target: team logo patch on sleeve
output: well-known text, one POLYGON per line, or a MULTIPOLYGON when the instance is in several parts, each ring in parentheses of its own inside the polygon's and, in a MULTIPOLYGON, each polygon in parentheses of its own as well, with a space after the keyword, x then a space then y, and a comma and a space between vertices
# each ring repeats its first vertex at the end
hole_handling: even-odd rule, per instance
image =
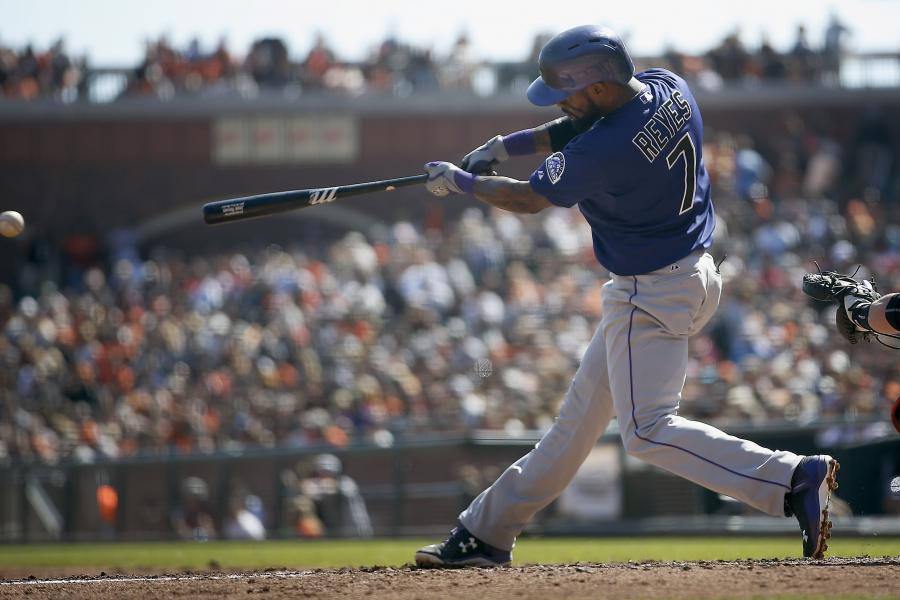
POLYGON ((548 157, 545 161, 545 165, 548 178, 552 184, 558 183, 565 169, 565 156, 560 152, 555 152, 548 157))

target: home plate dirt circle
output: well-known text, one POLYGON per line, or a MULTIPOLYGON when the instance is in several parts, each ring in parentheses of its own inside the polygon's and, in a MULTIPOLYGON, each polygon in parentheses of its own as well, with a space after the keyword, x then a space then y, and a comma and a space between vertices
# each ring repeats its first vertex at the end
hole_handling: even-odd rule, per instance
POLYGON ((398 600, 439 597, 509 599, 568 598, 696 598, 827 597, 831 596, 888 597, 895 594, 900 576, 900 557, 832 558, 820 561, 768 560, 664 562, 653 561, 610 564, 535 565, 497 569, 433 570, 410 567, 376 567, 356 569, 272 570, 254 573, 231 573, 219 572, 149 575, 81 576, 52 579, 33 574, 25 579, 0 580, 0 598, 149 598, 153 597, 246 598, 259 594, 267 598, 386 599, 398 600))

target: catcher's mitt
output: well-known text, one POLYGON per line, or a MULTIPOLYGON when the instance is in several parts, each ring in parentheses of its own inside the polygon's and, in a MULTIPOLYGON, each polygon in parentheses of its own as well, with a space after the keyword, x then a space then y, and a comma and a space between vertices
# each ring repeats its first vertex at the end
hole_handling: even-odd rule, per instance
POLYGON ((848 316, 843 300, 847 296, 854 296, 864 302, 873 302, 882 296, 878 293, 873 279, 858 281, 852 277, 831 271, 821 271, 817 273, 807 273, 803 276, 802 289, 804 293, 818 301, 839 303, 835 315, 836 328, 840 334, 852 344, 857 344, 860 339, 868 341, 871 331, 860 331, 848 316))
POLYGON ((829 271, 824 271, 817 273, 807 273, 803 276, 802 289, 805 294, 817 300, 825 302, 838 302, 848 295, 853 295, 870 302, 877 300, 880 296, 875 285, 874 278, 869 281, 858 281, 849 276, 829 271))

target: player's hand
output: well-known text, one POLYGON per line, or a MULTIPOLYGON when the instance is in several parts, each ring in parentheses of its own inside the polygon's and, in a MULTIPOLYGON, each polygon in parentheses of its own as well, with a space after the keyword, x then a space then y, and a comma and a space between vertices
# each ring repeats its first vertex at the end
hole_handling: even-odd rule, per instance
POLYGON ((470 193, 475 177, 449 162, 435 161, 426 164, 424 168, 429 177, 425 185, 427 190, 436 196, 442 197, 452 194, 470 193))
POLYGON ((478 174, 494 174, 494 167, 500 162, 506 161, 509 157, 508 152, 504 144, 502 136, 497 135, 486 143, 470 152, 462 159, 461 168, 469 173, 478 174))

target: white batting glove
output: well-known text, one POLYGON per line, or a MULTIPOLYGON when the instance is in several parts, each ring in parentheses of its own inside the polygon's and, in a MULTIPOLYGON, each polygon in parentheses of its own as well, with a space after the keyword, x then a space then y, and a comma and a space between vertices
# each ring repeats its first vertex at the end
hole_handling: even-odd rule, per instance
POLYGON ((436 196, 442 197, 452 193, 459 194, 471 192, 475 181, 475 176, 448 162, 440 161, 426 163, 424 168, 429 177, 425 185, 427 190, 436 196))
POLYGON ((509 154, 503 142, 503 136, 497 135, 481 146, 468 153, 462 160, 461 165, 462 169, 470 173, 477 174, 491 173, 499 162, 505 161, 509 158, 509 154))

